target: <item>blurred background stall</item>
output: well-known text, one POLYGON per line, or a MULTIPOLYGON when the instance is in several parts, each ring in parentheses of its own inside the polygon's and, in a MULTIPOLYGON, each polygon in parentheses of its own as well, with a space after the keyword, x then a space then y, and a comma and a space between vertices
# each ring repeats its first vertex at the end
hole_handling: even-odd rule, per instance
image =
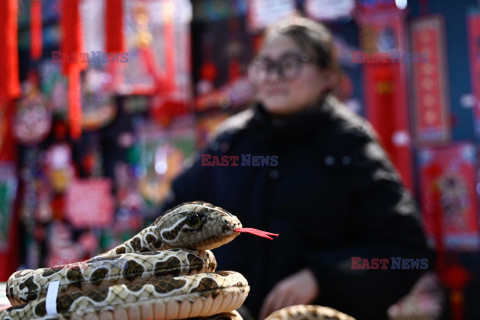
POLYGON ((157 217, 159 208, 168 195, 171 181, 203 146, 221 121, 247 107, 256 93, 246 74, 247 65, 261 45, 261 31, 280 18, 296 14, 304 15, 327 24, 334 34, 337 55, 344 70, 336 92, 340 100, 353 111, 366 117, 373 125, 406 186, 414 192, 421 207, 426 233, 439 252, 436 271, 420 281, 410 295, 390 309, 391 319, 480 319, 480 236, 478 199, 480 191, 478 144, 480 137, 480 4, 474 0, 336 0, 2 0, 0 7, 0 246, 0 283, 18 268, 35 268, 79 261, 104 251, 126 240, 157 217))

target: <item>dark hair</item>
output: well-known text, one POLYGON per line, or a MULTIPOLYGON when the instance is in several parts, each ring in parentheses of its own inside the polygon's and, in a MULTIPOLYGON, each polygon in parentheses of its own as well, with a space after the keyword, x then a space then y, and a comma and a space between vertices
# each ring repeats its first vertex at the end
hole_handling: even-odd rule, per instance
POLYGON ((307 18, 296 16, 292 16, 281 20, 271 26, 266 30, 265 39, 279 35, 284 35, 288 36, 302 49, 316 59, 317 65, 323 69, 328 69, 337 72, 341 72, 335 55, 332 33, 322 24, 307 18))

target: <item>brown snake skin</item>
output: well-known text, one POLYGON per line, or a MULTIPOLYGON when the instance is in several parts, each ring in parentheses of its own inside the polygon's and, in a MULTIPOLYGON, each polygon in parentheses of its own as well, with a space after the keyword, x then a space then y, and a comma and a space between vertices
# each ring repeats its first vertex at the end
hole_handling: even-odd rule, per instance
POLYGON ((264 320, 355 320, 354 318, 346 314, 340 312, 334 309, 326 307, 313 305, 296 305, 294 306, 287 307, 272 313, 264 320))
POLYGON ((212 253, 204 250, 213 249, 231 241, 240 233, 234 231, 242 227, 240 221, 234 216, 223 209, 204 202, 197 201, 182 204, 166 212, 148 227, 139 232, 136 236, 117 247, 85 262, 35 270, 24 270, 14 273, 9 279, 7 285, 7 295, 13 306, 0 312, 0 319, 11 320, 36 319, 158 319, 163 320, 199 317, 213 317, 218 320, 242 318, 232 311, 240 307, 248 295, 249 289, 247 281, 241 274, 231 271, 220 271, 214 273, 216 262, 212 253), (48 297, 48 286, 55 281, 59 282, 58 296, 54 300, 55 312, 49 312, 46 301, 48 297))

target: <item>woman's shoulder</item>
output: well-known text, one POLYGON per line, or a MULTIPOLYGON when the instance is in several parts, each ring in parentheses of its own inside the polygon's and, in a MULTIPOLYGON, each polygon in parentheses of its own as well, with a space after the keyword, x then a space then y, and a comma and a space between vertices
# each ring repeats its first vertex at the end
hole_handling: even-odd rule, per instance
POLYGON ((242 136, 242 132, 244 132, 250 120, 253 116, 253 110, 250 108, 242 111, 229 117, 223 121, 216 127, 214 131, 209 138, 208 147, 213 150, 218 150, 220 145, 224 146, 229 145, 240 137, 242 136))
POLYGON ((327 103, 330 109, 330 117, 331 129, 334 131, 335 135, 348 139, 355 139, 376 140, 377 138, 375 131, 371 125, 366 119, 347 108, 344 104, 334 97, 328 97, 327 103))
POLYGON ((229 117, 219 124, 215 131, 216 136, 224 134, 233 134, 242 130, 245 129, 248 123, 253 117, 254 113, 252 109, 253 108, 249 108, 229 117))

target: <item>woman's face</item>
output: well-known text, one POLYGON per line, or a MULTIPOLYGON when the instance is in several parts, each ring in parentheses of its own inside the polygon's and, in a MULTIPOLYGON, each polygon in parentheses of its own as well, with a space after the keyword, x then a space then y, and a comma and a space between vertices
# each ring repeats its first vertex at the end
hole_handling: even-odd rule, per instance
POLYGON ((271 66, 276 64, 277 68, 270 67, 268 74, 263 81, 258 84, 258 99, 264 106, 268 112, 278 115, 289 115, 300 111, 316 103, 324 93, 327 88, 331 87, 333 80, 333 73, 330 71, 322 70, 315 64, 311 58, 306 62, 299 60, 302 54, 305 59, 305 54, 288 35, 277 35, 266 40, 259 54, 262 61, 266 61, 266 64, 271 66), (286 77, 288 70, 299 69, 294 77, 286 77), (279 61, 284 67, 284 77, 280 75, 278 65, 279 61))

